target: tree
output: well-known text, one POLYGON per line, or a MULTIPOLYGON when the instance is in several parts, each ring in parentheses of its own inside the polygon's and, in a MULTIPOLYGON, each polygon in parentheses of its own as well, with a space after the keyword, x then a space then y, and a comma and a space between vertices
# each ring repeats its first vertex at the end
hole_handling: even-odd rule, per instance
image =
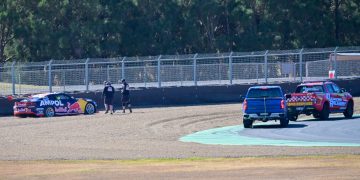
POLYGON ((19 17, 16 11, 17 11, 16 6, 16 1, 8 0, 4 0, 0 2, 0 64, 2 64, 10 60, 12 56, 6 56, 5 51, 8 45, 14 38, 14 31, 16 27, 16 23, 19 21, 19 17))

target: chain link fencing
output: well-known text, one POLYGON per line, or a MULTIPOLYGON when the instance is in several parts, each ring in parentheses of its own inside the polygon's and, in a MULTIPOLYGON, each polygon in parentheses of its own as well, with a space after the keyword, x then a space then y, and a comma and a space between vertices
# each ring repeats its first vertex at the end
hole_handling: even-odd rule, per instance
POLYGON ((225 85, 256 83, 261 84, 279 82, 300 82, 310 80, 323 80, 329 78, 329 73, 336 78, 349 78, 360 77, 360 47, 335 47, 337 48, 298 49, 292 50, 245 52, 238 52, 207 54, 167 55, 140 57, 98 58, 70 60, 53 60, 42 62, 32 62, 28 63, 18 62, 7 63, 0 67, 0 95, 44 93, 49 92, 93 91, 102 90, 104 81, 111 81, 115 88, 120 88, 122 78, 126 79, 131 87, 151 87, 184 86, 225 85))

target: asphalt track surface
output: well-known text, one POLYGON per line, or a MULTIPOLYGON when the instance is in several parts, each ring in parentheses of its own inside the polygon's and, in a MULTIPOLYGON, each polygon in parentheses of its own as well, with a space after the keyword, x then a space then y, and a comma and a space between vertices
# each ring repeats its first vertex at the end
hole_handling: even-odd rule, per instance
POLYGON ((193 142, 205 144, 224 145, 259 145, 282 146, 349 146, 360 147, 360 128, 359 124, 360 120, 360 115, 355 115, 353 119, 344 119, 344 117, 338 116, 334 116, 327 120, 326 121, 309 118, 304 118, 297 122, 292 122, 285 128, 279 127, 279 122, 272 121, 265 123, 256 123, 252 129, 244 129, 243 126, 231 126, 206 130, 182 137, 180 140, 184 142, 193 142))
MULTIPOLYGON (((241 103, 235 104, 207 105, 176 107, 134 108, 133 114, 124 114, 118 111, 113 115, 105 114, 101 112, 97 114, 48 118, 28 118, 0 117, 0 160, 84 160, 135 159, 160 158, 223 157, 272 156, 333 155, 340 154, 360 154, 360 146, 293 146, 245 145, 211 145, 192 142, 180 142, 179 138, 205 130, 235 126, 242 127, 241 103)), ((295 123, 290 122, 290 127, 281 129, 274 125, 260 125, 248 130, 239 132, 239 136, 252 136, 252 133, 270 131, 273 135, 262 133, 257 134, 279 138, 277 134, 282 131, 295 134, 294 139, 297 133, 300 137, 309 132, 319 131, 319 134, 332 134, 331 138, 340 140, 346 138, 348 133, 358 133, 360 120, 356 119, 349 120, 344 118, 339 114, 342 118, 325 121, 301 120, 295 123)), ((359 135, 354 134, 350 142, 358 143, 359 135)), ((360 110, 356 103, 355 108, 356 114, 360 113, 360 110)), ((358 97, 355 102, 359 101, 358 97)))

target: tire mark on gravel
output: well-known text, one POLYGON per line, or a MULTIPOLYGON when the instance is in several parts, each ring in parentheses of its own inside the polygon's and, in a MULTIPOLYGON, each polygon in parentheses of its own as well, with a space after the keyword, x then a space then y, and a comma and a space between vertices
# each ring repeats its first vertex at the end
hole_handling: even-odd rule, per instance
MULTIPOLYGON (((210 122, 212 121, 221 123, 223 120, 227 120, 227 119, 236 117, 240 117, 239 113, 239 112, 235 111, 234 112, 220 113, 216 113, 197 115, 188 116, 184 116, 176 118, 171 118, 158 121, 148 124, 146 131, 152 135, 148 135, 150 136, 157 136, 156 139, 158 140, 162 139, 163 140, 175 140, 179 138, 179 134, 186 134, 190 132, 198 131, 199 129, 192 125, 200 123, 210 122), (177 121, 182 121, 180 122, 175 122, 177 121), (167 138, 164 138, 164 134, 165 136, 167 138), (183 122, 182 124, 180 123, 183 122)), ((219 124, 219 126, 223 125, 225 124, 219 124)), ((239 124, 240 122, 240 118, 239 119, 239 124)))
POLYGON ((195 124, 200 123, 206 121, 210 121, 214 120, 225 119, 235 117, 239 117, 239 115, 237 114, 232 114, 228 116, 217 116, 206 118, 200 119, 193 121, 188 122, 183 124, 180 124, 180 127, 184 128, 184 127, 195 124))
MULTIPOLYGON (((225 115, 238 113, 240 112, 235 111, 233 112, 216 113, 207 114, 195 115, 180 116, 178 117, 165 119, 158 121, 153 122, 146 125, 146 127, 150 127, 159 125, 160 124, 168 123, 174 121, 175 121, 182 119, 186 119, 184 120, 188 119, 200 117, 208 116, 225 115)), ((241 115, 239 114, 238 114, 239 116, 241 115)))

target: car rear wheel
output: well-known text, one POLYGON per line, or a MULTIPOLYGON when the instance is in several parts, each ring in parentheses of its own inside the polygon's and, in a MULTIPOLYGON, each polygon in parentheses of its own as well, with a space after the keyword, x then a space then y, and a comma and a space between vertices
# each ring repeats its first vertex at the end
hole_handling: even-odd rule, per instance
POLYGON ((243 119, 243 122, 244 128, 252 128, 253 126, 253 121, 248 119, 243 119))
POLYGON ((318 112, 314 112, 313 115, 313 117, 317 119, 320 118, 320 114, 318 112))
POLYGON ((45 117, 54 117, 55 115, 55 111, 53 107, 47 107, 45 110, 45 117))
POLYGON ((347 105, 347 107, 345 111, 343 113, 346 118, 352 118, 353 114, 353 111, 354 105, 352 101, 349 101, 347 105))
POLYGON ((287 118, 284 118, 280 119, 280 126, 282 127, 286 127, 289 123, 289 119, 287 118))
POLYGON ((296 114, 291 114, 293 115, 289 115, 289 117, 288 117, 290 121, 296 121, 298 119, 298 115, 296 114))
POLYGON ((87 103, 85 107, 85 112, 83 113, 88 114, 94 114, 96 110, 94 104, 91 103, 87 103))
POLYGON ((323 106, 323 108, 321 112, 320 113, 320 119, 323 120, 327 120, 329 117, 329 112, 330 114, 329 110, 330 112, 329 108, 329 104, 327 103, 326 102, 323 106))

